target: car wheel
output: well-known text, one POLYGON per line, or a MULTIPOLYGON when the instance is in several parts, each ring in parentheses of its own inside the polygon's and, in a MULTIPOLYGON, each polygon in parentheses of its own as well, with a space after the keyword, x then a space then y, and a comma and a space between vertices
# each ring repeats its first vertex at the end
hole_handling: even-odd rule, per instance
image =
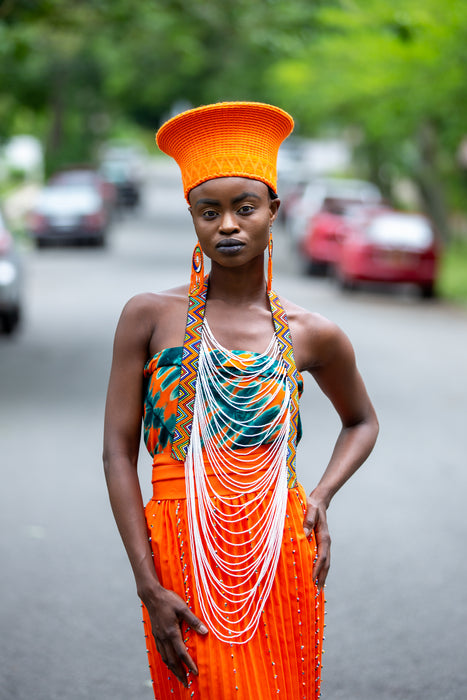
POLYGON ((8 335, 12 334, 17 327, 19 323, 20 319, 20 312, 18 308, 17 308, 3 314, 1 321, 2 321, 2 329, 4 333, 8 335))
POLYGON ((435 292, 435 288, 433 283, 429 283, 427 284, 421 285, 420 290, 421 297, 424 299, 432 299, 436 296, 435 292))
POLYGON ((358 286, 356 282, 341 273, 337 273, 336 278, 338 285, 339 289, 346 292, 355 292, 358 286))
POLYGON ((105 247, 107 242, 107 236, 104 234, 106 233, 102 233, 100 234, 94 238, 92 242, 94 246, 99 247, 105 247))
POLYGON ((310 260, 305 263, 305 273, 311 276, 317 276, 322 277, 326 275, 328 270, 328 267, 326 263, 321 262, 314 260, 310 260))

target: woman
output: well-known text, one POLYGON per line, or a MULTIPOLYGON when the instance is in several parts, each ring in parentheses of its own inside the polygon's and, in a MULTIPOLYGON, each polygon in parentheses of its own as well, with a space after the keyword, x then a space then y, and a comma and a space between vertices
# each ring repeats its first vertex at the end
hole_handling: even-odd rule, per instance
POLYGON ((124 308, 116 333, 106 409, 104 461, 111 505, 134 572, 138 594, 142 602, 147 648, 155 698, 197 698, 219 700, 284 697, 290 700, 319 697, 324 613, 323 588, 330 564, 330 540, 325 514, 333 496, 369 455, 377 436, 377 419, 356 366, 350 341, 334 324, 276 295, 271 289, 272 263, 271 228, 280 207, 276 192, 276 163, 278 147, 294 127, 290 115, 275 107, 256 103, 220 103, 184 112, 163 125, 156 136, 159 147, 178 161, 198 243, 194 252, 190 285, 160 293, 135 296, 124 308), (303 370, 311 373, 340 416, 342 428, 327 467, 308 499, 295 476, 295 450, 300 431, 298 406, 303 370), (153 456, 153 498, 144 509, 136 470, 142 418, 147 447, 153 456), (209 276, 203 277, 203 252, 212 262, 209 276), (269 257, 267 281, 264 274, 264 250, 269 257))

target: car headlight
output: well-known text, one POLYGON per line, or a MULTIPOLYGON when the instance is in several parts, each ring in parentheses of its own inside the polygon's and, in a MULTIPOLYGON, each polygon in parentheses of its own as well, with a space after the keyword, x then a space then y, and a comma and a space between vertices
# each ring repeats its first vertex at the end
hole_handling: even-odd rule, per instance
POLYGON ((17 271, 14 265, 9 261, 0 261, 0 285, 8 285, 12 283, 16 279, 17 275, 17 271))

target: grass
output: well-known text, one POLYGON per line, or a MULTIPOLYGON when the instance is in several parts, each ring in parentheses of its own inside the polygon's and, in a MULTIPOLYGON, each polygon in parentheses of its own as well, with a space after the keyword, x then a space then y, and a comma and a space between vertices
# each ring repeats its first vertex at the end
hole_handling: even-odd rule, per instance
POLYGON ((437 287, 438 293, 440 297, 453 301, 462 303, 467 305, 467 239, 457 238, 446 248, 443 255, 437 287))

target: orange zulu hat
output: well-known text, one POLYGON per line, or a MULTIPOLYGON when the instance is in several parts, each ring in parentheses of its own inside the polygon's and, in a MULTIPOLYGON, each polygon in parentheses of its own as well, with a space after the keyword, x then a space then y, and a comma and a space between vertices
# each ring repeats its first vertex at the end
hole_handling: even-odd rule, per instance
POLYGON ((277 155, 280 144, 291 133, 294 123, 292 117, 282 109, 267 104, 251 102, 221 102, 186 111, 174 117, 161 126, 156 135, 156 142, 161 150, 175 159, 181 170, 185 196, 187 200, 190 190, 205 181, 221 177, 238 176, 262 181, 276 192, 277 168, 277 155))

